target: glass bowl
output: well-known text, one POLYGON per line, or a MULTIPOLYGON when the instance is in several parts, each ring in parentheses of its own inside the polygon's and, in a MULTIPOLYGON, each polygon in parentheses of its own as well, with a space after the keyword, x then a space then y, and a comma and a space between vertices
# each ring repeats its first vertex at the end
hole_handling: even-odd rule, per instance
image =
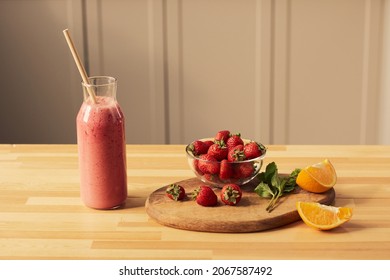
MULTIPOLYGON (((186 146, 186 151, 188 163, 191 169, 199 180, 207 184, 219 187, 223 187, 223 185, 231 183, 239 185, 243 185, 249 182, 256 177, 256 176, 260 171, 263 164, 263 160, 266 154, 266 150, 265 146, 258 142, 257 143, 263 147, 261 156, 247 160, 231 162, 225 161, 221 163, 223 161, 210 161, 200 158, 193 154, 190 147, 191 143, 186 146), (223 176, 221 173, 221 164, 224 171, 228 170, 223 176)), ((243 139, 245 145, 252 140, 243 139)), ((213 140, 212 138, 198 139, 204 141, 209 140, 213 140)))

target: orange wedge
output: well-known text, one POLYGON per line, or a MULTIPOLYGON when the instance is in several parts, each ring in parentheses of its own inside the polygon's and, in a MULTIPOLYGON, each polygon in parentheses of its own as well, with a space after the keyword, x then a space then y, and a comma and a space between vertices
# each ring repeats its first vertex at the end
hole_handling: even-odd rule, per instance
POLYGON ((337 227, 346 222, 350 220, 352 216, 352 208, 346 207, 337 207, 325 205, 319 203, 311 202, 297 202, 296 205, 299 214, 302 219, 307 225, 320 230, 329 230, 337 227))
POLYGON ((337 176, 334 167, 328 159, 327 159, 307 167, 301 170, 297 177, 296 182, 301 188, 307 191, 315 193, 321 193, 326 191, 330 189, 335 185, 337 180, 337 176))

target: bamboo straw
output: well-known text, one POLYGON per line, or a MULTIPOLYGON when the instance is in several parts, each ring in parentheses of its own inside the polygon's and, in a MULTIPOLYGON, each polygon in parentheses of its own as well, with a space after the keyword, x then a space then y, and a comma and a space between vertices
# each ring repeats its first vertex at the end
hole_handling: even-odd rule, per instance
MULTIPOLYGON (((77 67, 83 80, 84 84, 89 85, 89 82, 87 74, 79 56, 69 32, 68 29, 66 29, 62 31, 64 35, 69 47, 75 61, 77 67)), ((93 103, 96 104, 96 96, 94 91, 92 87, 87 86, 88 93, 91 98, 93 103)))

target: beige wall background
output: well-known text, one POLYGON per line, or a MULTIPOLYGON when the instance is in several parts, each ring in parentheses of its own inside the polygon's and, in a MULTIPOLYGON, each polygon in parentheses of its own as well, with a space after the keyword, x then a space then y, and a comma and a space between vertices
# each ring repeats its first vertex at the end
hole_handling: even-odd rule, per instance
POLYGON ((127 143, 187 143, 196 138, 212 136, 217 130, 228 129, 267 144, 390 144, 390 0, 151 0, 87 0, 24 0, 12 1, 0 0, 0 74, 1 88, 0 113, 0 143, 76 143, 75 118, 82 101, 80 78, 61 31, 68 27, 90 75, 110 75, 118 78, 118 98, 126 117, 127 143))

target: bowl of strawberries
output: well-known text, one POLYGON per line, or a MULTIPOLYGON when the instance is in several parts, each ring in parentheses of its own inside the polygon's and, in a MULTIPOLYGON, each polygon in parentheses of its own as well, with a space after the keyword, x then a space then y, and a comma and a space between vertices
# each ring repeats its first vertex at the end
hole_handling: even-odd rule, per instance
POLYGON ((247 183, 253 179, 259 172, 262 166, 265 155, 267 150, 265 146, 259 142, 243 138, 239 133, 234 134, 227 130, 221 130, 212 138, 206 138, 195 140, 186 146, 186 152, 189 165, 192 170, 199 179, 205 183, 220 187, 226 184, 233 184, 242 185, 247 183))

